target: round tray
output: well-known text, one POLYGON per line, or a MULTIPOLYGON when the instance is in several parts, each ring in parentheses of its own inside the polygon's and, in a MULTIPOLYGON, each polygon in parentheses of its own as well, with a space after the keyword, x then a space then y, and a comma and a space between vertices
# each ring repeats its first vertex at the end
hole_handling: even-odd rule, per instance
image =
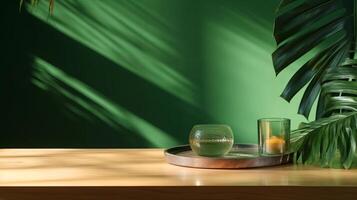
POLYGON ((167 162, 174 165, 197 168, 204 168, 227 169, 235 169, 248 168, 263 167, 279 165, 290 163, 292 163, 293 153, 287 153, 283 155, 259 156, 258 151, 257 145, 253 144, 235 144, 230 152, 226 155, 222 157, 204 157, 195 155, 192 151, 189 145, 180 146, 167 149, 164 152, 167 162))

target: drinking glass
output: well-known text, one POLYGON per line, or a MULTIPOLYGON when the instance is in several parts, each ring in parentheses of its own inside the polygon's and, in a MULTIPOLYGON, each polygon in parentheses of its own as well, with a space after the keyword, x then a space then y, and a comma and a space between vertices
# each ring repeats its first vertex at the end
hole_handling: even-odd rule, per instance
POLYGON ((262 155, 270 155, 283 154, 289 150, 290 134, 290 120, 285 118, 264 118, 258 120, 258 141, 259 153, 262 155))

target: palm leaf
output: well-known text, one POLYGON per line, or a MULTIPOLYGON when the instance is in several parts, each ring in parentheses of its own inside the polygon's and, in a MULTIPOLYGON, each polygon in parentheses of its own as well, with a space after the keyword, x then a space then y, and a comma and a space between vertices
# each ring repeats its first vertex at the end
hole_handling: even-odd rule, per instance
POLYGON ((291 133, 291 141, 292 147, 296 152, 295 160, 304 163, 313 163, 319 160, 321 165, 331 167, 333 159, 336 159, 336 153, 340 153, 340 162, 345 169, 350 168, 354 159, 356 150, 357 128, 357 112, 353 112, 343 115, 335 115, 328 118, 324 118, 313 122, 302 124, 300 128, 291 133))
POLYGON ((281 11, 275 21, 274 34, 278 47, 273 54, 273 62, 276 74, 278 74, 292 63, 313 50, 317 51, 295 74, 285 88, 281 96, 289 102, 305 85, 309 83, 299 107, 298 113, 308 117, 312 106, 320 91, 323 77, 327 71, 338 66, 350 56, 352 58, 354 54, 356 40, 354 35, 356 17, 354 0, 305 0, 301 1, 293 0, 283 0, 278 10, 281 11), (289 9, 283 9, 292 4, 298 4, 289 9))
POLYGON ((357 78, 357 68, 353 66, 351 62, 355 62, 355 60, 352 60, 345 63, 339 67, 333 70, 327 72, 323 78, 322 89, 319 100, 319 105, 317 111, 317 118, 327 117, 334 114, 355 111, 357 111, 357 82, 355 81, 357 78))
POLYGON ((316 121, 301 125, 297 130, 293 131, 291 136, 292 150, 296 152, 295 159, 304 163, 314 163, 318 161, 323 166, 331 167, 334 160, 339 159, 341 165, 345 168, 351 167, 356 150, 357 118, 357 62, 354 58, 356 47, 357 0, 283 0, 278 9, 278 15, 275 21, 274 34, 278 47, 273 54, 273 62, 276 74, 278 74, 292 63, 308 53, 312 54, 311 58, 293 75, 281 95, 285 100, 290 101, 304 86, 308 85, 303 95, 298 112, 308 118, 313 104, 319 95, 316 115, 316 121))

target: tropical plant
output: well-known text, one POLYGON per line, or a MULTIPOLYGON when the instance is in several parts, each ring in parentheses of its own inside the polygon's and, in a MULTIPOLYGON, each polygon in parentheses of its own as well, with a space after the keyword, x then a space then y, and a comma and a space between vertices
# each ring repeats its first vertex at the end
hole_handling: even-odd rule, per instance
POLYGON ((292 132, 291 139, 293 149, 296 153, 295 160, 304 163, 313 163, 320 162, 321 166, 331 167, 335 159, 345 168, 350 168, 356 153, 357 127, 357 60, 355 59, 357 23, 357 0, 282 0, 277 10, 277 16, 275 20, 274 35, 278 46, 272 56, 275 70, 277 75, 292 63, 301 58, 308 60, 291 78, 281 95, 288 102, 307 84, 299 107, 298 112, 308 118, 311 108, 319 95, 315 121, 303 124, 296 130, 292 132))

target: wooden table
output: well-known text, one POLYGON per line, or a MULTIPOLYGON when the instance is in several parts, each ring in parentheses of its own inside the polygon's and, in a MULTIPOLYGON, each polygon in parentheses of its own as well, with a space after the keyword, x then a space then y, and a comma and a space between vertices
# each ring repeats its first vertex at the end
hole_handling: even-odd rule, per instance
POLYGON ((0 200, 25 199, 59 199, 63 200, 70 199, 159 199, 171 200, 180 199, 242 199, 246 200, 253 199, 303 199, 338 199, 356 198, 357 192, 357 169, 348 170, 336 169, 325 169, 303 166, 288 165, 276 167, 239 170, 215 170, 186 168, 166 164, 162 149, 1 149, 0 154, 0 200))

